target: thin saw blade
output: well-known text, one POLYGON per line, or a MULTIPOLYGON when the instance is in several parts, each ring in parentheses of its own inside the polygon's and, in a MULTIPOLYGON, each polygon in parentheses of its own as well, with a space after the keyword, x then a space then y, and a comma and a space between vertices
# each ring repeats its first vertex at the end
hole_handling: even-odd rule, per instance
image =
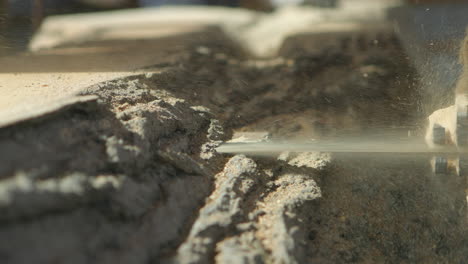
POLYGON ((343 153, 406 153, 410 154, 439 153, 455 154, 466 153, 466 151, 458 149, 453 146, 449 146, 429 148, 424 141, 406 140, 368 140, 363 139, 359 140, 335 140, 321 141, 303 142, 293 141, 269 142, 225 143, 219 146, 216 150, 220 153, 243 154, 262 154, 288 152, 320 152, 343 153))

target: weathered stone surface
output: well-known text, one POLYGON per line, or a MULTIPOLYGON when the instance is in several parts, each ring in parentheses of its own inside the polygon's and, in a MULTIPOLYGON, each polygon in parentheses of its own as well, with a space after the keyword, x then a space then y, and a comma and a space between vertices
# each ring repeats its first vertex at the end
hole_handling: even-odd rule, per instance
POLYGON ((200 214, 186 240, 179 249, 175 261, 179 263, 209 263, 215 260, 221 263, 262 263, 266 262, 283 263, 292 263, 298 261, 303 257, 297 255, 297 249, 295 242, 299 228, 295 223, 295 212, 304 203, 318 199, 321 195, 320 190, 313 178, 317 171, 309 171, 312 175, 281 174, 280 171, 294 171, 294 167, 262 168, 251 159, 238 155, 230 159, 221 173, 216 176, 215 189, 205 206, 200 210, 200 214))
MULTIPOLYGON (((237 132, 266 131, 272 140, 293 139, 309 141, 335 136, 345 129, 358 133, 377 127, 405 127, 420 122, 413 72, 387 22, 378 22, 382 14, 365 19, 355 6, 351 12, 340 10, 322 12, 290 9, 269 15, 262 15, 257 24, 249 24, 259 15, 237 11, 234 17, 226 18, 230 11, 223 9, 215 16, 202 17, 201 9, 174 15, 172 23, 185 15, 204 23, 190 27, 169 29, 170 37, 152 26, 134 34, 147 39, 123 39, 133 30, 115 27, 115 21, 103 21, 104 30, 89 21, 76 28, 81 33, 40 45, 55 48, 13 58, 0 59, 12 67, 1 70, 6 80, 14 86, 0 87, 5 92, 0 101, 0 120, 9 115, 9 106, 19 104, 17 113, 28 108, 24 116, 13 115, 0 129, 0 263, 302 263, 461 262, 468 256, 464 178, 432 178, 426 157, 400 157, 353 155, 349 157, 324 153, 284 153, 280 158, 219 155, 214 149, 237 132), (252 56, 224 34, 243 30, 239 38, 249 45, 272 34, 269 30, 291 18, 290 28, 314 25, 313 29, 281 40, 291 32, 282 26, 271 40, 249 49, 258 56, 278 53, 280 57, 260 60, 252 56), (232 19, 233 25, 206 26, 232 19), (26 86, 36 78, 35 91, 26 86), (24 72, 17 76, 11 71, 19 71, 24 64, 24 72), (372 27, 360 27, 370 21, 376 22, 372 27), (46 107, 42 110, 34 101, 41 101, 46 107)), ((75 17, 61 27, 56 22, 43 26, 48 35, 56 25, 66 35, 66 29, 82 22, 82 17, 75 17)), ((167 9, 162 17, 151 17, 157 22, 170 17, 167 9)))
POLYGON ((321 197, 321 190, 310 176, 297 174, 283 174, 274 183, 277 188, 267 196, 259 207, 264 213, 258 220, 259 228, 256 234, 264 241, 263 244, 271 254, 271 261, 274 263, 300 263, 306 255, 298 244, 301 240, 300 237, 304 235, 299 223, 305 220, 297 217, 297 208, 300 208, 306 202, 315 200, 321 197))
POLYGON ((199 159, 200 148, 207 140, 210 120, 192 109, 183 101, 139 83, 143 76, 101 83, 82 92, 97 95, 99 100, 84 104, 76 104, 44 116, 40 122, 26 121, 20 125, 4 128, 1 132, 0 143, 3 147, 0 156, 8 159, 8 163, 2 157, 2 165, 0 188, 0 219, 4 224, 1 229, 0 249, 3 261, 14 263, 59 261, 71 258, 79 263, 93 261, 104 263, 119 260, 126 262, 145 262, 161 254, 167 245, 180 241, 180 232, 187 232, 187 223, 211 189, 210 178, 216 167, 199 159), (49 249, 63 241, 66 250, 59 254, 44 254, 40 256, 31 252, 40 252, 44 245, 40 240, 47 240, 49 249), (77 248, 84 246, 88 240, 94 241, 88 253, 77 248), (126 248, 125 252, 110 253, 116 248, 126 248), (142 241, 142 247, 134 247, 134 240, 142 241), (166 223, 166 216, 175 220, 166 223), (26 154, 31 156, 31 160, 24 160, 26 154), (67 250, 80 251, 70 255, 67 250), (86 227, 73 228, 78 225, 85 225, 86 227), (56 223, 61 223, 59 228, 55 228, 56 223), (135 225, 137 218, 141 225, 135 225))
POLYGON ((246 217, 244 197, 254 190, 258 184, 258 176, 257 166, 254 161, 243 156, 235 156, 228 161, 223 171, 218 176, 215 184, 216 188, 214 192, 209 198, 210 201, 200 210, 199 217, 195 222, 188 237, 186 242, 183 243, 178 251, 177 261, 183 263, 209 263, 214 256, 214 251, 217 243, 229 234, 235 232, 235 228, 236 224, 241 223, 246 217))

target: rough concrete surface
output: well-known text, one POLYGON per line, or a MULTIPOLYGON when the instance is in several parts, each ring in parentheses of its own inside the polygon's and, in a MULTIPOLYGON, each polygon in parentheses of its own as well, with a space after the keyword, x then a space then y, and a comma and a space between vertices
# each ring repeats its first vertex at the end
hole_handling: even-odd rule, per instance
MULTIPOLYGON (((281 19, 281 13, 266 15, 233 10, 212 9, 213 18, 181 28, 157 19, 139 21, 165 27, 170 34, 149 34, 144 38, 128 39, 129 28, 115 26, 112 15, 95 14, 113 32, 82 28, 80 34, 47 41, 48 29, 63 30, 80 19, 75 17, 52 18, 36 36, 37 45, 34 52, 0 59, 11 64, 10 69, 3 69, 0 108, 0 263, 464 263, 468 256, 465 178, 452 175, 432 176, 428 157, 421 155, 353 155, 322 153, 282 153, 279 157, 223 155, 216 152, 216 146, 232 138, 234 132, 267 131, 273 140, 291 139, 304 140, 328 138, 345 133, 357 134, 374 129, 417 131, 425 122, 418 98, 418 77, 400 46, 399 38, 382 16, 373 17, 373 27, 354 9, 347 13, 345 6, 338 10, 328 10, 328 17, 313 21, 324 27, 330 26, 330 17, 346 17, 353 26, 343 30, 311 32, 297 28, 285 38, 269 58, 259 58, 230 36, 235 30, 254 31, 265 21, 281 19), (59 80, 30 90, 24 83, 27 79, 15 79, 14 74, 45 77, 41 81, 59 80), (228 29, 220 21, 231 22, 239 13, 242 18, 237 26, 228 29), (97 77, 91 82, 77 73, 97 77), (339 16, 332 12, 340 12, 350 16, 339 16), (263 18, 254 24, 256 15, 263 18)), ((171 23, 188 14, 196 21, 192 8, 179 14, 173 10, 149 10, 136 12, 172 15, 171 23)), ((297 20, 307 10, 299 10, 297 20)), ((321 13, 311 8, 311 14, 321 13)))

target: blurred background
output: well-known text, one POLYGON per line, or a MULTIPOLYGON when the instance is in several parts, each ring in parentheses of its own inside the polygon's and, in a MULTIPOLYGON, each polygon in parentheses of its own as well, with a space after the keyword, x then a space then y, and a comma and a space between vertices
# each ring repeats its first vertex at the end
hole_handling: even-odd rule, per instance
MULTIPOLYGON (((51 15, 102 11, 143 7, 153 7, 167 5, 207 5, 216 6, 239 7, 264 12, 271 12, 280 7, 287 5, 306 5, 324 8, 334 8, 340 5, 340 0, 0 0, 0 56, 13 53, 19 51, 25 50, 28 42, 34 32, 40 25, 44 18, 51 15)), ((467 0, 379 0, 376 2, 383 1, 403 2, 410 5, 445 4, 463 3, 467 0)), ((341 0, 341 2, 352 2, 352 0, 341 0)))
POLYGON ((233 7, 238 7, 265 12, 270 12, 280 6, 294 4, 303 4, 329 8, 337 5, 339 0, 232 0, 0 0, 0 56, 27 49, 26 48, 29 40, 34 31, 38 28, 45 17, 52 15, 89 12, 144 7, 151 7, 167 5, 209 5, 233 7))

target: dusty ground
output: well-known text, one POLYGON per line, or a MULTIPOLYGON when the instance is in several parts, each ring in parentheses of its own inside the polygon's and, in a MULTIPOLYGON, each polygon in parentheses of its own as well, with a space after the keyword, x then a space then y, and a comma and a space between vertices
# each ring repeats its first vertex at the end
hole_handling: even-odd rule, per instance
MULTIPOLYGON (((393 129, 416 130, 424 125, 423 113, 419 110, 417 78, 392 31, 366 31, 324 36, 319 48, 309 45, 317 35, 297 35, 286 40, 276 58, 265 60, 254 59, 219 31, 210 30, 169 40, 163 38, 139 44, 142 48, 154 62, 140 67, 129 76, 106 81, 79 90, 82 100, 49 114, 2 127, 0 131, 0 259, 2 263, 365 263, 463 263, 468 256, 466 220, 465 179, 448 175, 438 178, 431 174, 428 157, 407 155, 351 156, 322 153, 284 153, 278 158, 221 155, 214 150, 222 141, 230 139, 234 131, 267 130, 275 138, 322 138, 344 133, 358 134, 371 129, 393 129), (156 54, 148 47, 159 46, 156 54)), ((79 48, 118 47, 119 41, 79 44, 79 48)))

